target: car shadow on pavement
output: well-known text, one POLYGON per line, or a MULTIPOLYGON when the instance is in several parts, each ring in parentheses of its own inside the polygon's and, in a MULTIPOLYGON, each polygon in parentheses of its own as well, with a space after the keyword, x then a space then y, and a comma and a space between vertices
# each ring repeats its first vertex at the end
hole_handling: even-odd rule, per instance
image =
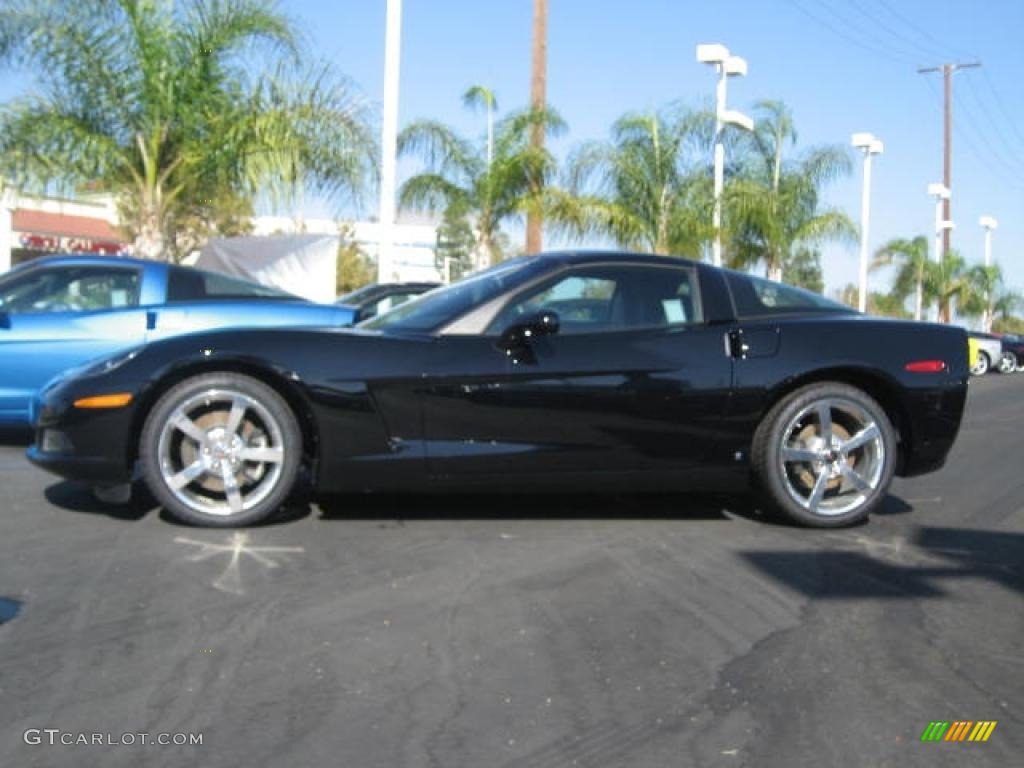
POLYGON ((61 481, 47 487, 44 491, 44 496, 53 505, 72 512, 107 516, 116 519, 130 522, 140 520, 159 506, 143 485, 137 484, 133 486, 131 500, 126 504, 104 502, 97 499, 89 485, 73 481, 61 481))
POLYGON ((16 427, 4 426, 0 428, 0 446, 21 446, 26 447, 31 444, 34 434, 30 428, 26 427, 16 427))
POLYGON ((757 569, 773 579, 811 598, 822 599, 907 598, 933 598, 948 595, 947 588, 952 580, 986 580, 1019 592, 1024 592, 1024 534, 1007 532, 921 526, 906 542, 875 541, 863 536, 833 538, 828 546, 812 551, 744 551, 739 554, 757 569))
POLYGON ((761 520, 765 517, 752 498, 744 495, 642 493, 630 494, 502 494, 455 493, 451 494, 371 494, 322 497, 317 500, 323 520, 456 520, 479 519, 679 519, 726 520, 733 516, 761 520))

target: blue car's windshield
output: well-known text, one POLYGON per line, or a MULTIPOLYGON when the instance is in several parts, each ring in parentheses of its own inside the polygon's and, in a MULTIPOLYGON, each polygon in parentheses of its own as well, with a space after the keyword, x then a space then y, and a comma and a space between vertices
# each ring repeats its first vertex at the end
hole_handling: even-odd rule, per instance
POLYGON ((487 270, 474 274, 447 287, 435 290, 399 306, 393 310, 360 324, 362 328, 391 331, 428 332, 441 328, 477 306, 529 281, 546 270, 546 263, 537 257, 529 256, 511 259, 487 270))

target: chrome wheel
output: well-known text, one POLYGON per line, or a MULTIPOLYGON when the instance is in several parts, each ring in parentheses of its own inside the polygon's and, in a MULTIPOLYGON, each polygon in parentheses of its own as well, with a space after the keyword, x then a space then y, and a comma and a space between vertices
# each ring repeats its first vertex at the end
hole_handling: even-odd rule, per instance
POLYGON ((1018 365, 1016 356, 1011 352, 1004 352, 1000 360, 999 367, 1000 373, 1014 373, 1017 369, 1018 365))
POLYGON ((786 492, 800 507, 814 515, 830 517, 844 515, 855 510, 871 498, 883 479, 886 461, 886 450, 882 430, 866 409, 853 400, 842 398, 829 398, 815 401, 800 410, 784 427, 778 457, 778 467, 786 492))
POLYGON ((976 361, 970 372, 974 375, 977 376, 985 375, 990 369, 990 361, 988 355, 984 351, 980 351, 976 361))
POLYGON ((160 477, 167 490, 188 509, 205 515, 238 516, 253 509, 267 498, 279 484, 285 460, 285 442, 282 427, 271 411, 252 396, 229 388, 211 388, 190 396, 173 409, 160 428, 157 449, 160 477))

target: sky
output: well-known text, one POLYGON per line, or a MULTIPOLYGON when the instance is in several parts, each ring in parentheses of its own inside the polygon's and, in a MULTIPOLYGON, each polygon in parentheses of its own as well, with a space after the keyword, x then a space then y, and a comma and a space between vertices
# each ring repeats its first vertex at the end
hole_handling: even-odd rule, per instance
MULTIPOLYGON (((628 0, 550 0, 548 78, 548 101, 567 121, 570 131, 551 145, 561 157, 581 141, 606 138, 612 122, 625 112, 653 110, 678 100, 695 106, 711 103, 715 73, 694 59, 697 43, 720 42, 749 62, 748 76, 729 80, 729 107, 747 112, 760 99, 781 99, 792 109, 799 138, 796 150, 822 144, 849 145, 851 133, 868 130, 884 141, 885 151, 873 161, 870 250, 895 237, 932 236, 935 204, 925 188, 942 178, 942 75, 918 75, 917 67, 980 60, 983 66, 954 75, 953 244, 971 261, 981 261, 983 236, 978 217, 989 214, 999 221, 992 249, 1011 286, 1024 291, 1024 88, 1022 82, 1024 0, 628 0)), ((484 134, 484 116, 467 111, 459 98, 469 85, 482 84, 495 91, 502 110, 525 106, 529 96, 532 0, 404 0, 399 125, 418 118, 438 118, 468 135, 484 134)), ((282 0, 279 7, 296 21, 307 39, 309 57, 326 59, 347 75, 378 117, 382 98, 385 0, 282 0)), ((822 252, 828 290, 857 281, 858 247, 853 245, 827 245, 822 252)), ((856 222, 860 220, 861 162, 855 155, 854 173, 828 187, 825 201, 845 211, 856 222)), ((307 216, 332 212, 327 205, 308 201, 307 216)), ((18 83, 0 81, 0 99, 18 91, 18 83)), ((883 274, 872 277, 872 287, 886 288, 883 274)), ((376 201, 369 199, 364 214, 375 215, 376 201)), ((415 167, 403 161, 399 173, 410 173, 415 167)))
MULTIPOLYGON (((1022 83, 1024 0, 717 0, 698 2, 691 0, 550 0, 548 100, 568 122, 569 132, 553 145, 561 155, 583 140, 606 138, 612 122, 626 111, 653 110, 677 100, 696 105, 711 102, 714 72, 694 59, 697 43, 718 41, 748 61, 749 75, 729 81, 729 107, 747 111, 759 99, 782 99, 792 108, 798 133, 798 149, 820 144, 849 144, 852 132, 870 131, 884 141, 885 151, 873 161, 870 250, 893 238, 932 234, 935 205, 925 188, 942 177, 942 75, 918 75, 918 66, 981 60, 984 66, 954 75, 953 244, 970 260, 982 260, 983 233, 977 219, 986 214, 998 219, 992 250, 1012 286, 1024 290, 1024 87, 1022 83)), ((471 135, 484 132, 483 116, 463 109, 459 96, 473 83, 494 89, 501 107, 513 109, 529 102, 532 0, 404 0, 399 124, 423 117, 438 118, 471 135)), ((315 51, 341 68, 379 110, 383 84, 384 0, 289 0, 281 6, 305 27, 315 51)), ((857 280, 858 249, 855 244, 823 248, 826 284, 831 289, 857 280)), ((861 164, 857 158, 852 175, 830 186, 826 200, 860 222, 861 164)), ((885 289, 886 275, 871 278, 885 289)))

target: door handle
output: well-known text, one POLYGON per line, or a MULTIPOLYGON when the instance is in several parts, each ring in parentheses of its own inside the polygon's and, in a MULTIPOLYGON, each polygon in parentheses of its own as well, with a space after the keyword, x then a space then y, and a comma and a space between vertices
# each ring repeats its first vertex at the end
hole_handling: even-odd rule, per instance
POLYGON ((158 318, 156 311, 146 311, 146 329, 150 331, 155 330, 157 326, 157 322, 158 318))

